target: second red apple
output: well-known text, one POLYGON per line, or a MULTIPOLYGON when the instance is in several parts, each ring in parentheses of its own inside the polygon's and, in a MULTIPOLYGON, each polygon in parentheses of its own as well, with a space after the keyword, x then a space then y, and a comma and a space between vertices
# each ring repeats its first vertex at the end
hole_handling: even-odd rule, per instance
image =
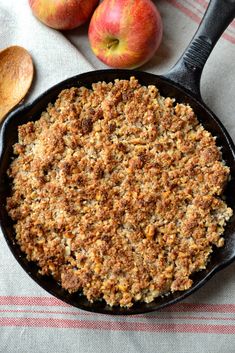
POLYGON ((91 16, 93 12, 99 1, 100 0, 28 0, 33 13, 39 20, 48 26, 57 29, 64 30, 76 28, 86 22, 91 16))
POLYGON ((92 50, 99 59, 109 66, 117 68, 135 68, 142 65, 150 59, 159 46, 162 38, 162 22, 161 17, 155 5, 149 0, 104 0, 96 9, 92 17, 89 28, 89 38, 92 50))

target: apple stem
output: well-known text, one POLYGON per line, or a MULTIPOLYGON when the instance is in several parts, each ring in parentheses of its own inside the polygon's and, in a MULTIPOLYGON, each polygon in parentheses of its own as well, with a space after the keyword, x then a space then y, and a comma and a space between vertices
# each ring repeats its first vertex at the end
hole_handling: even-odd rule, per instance
POLYGON ((119 44, 119 40, 115 38, 111 40, 107 43, 107 48, 109 49, 113 49, 119 44))

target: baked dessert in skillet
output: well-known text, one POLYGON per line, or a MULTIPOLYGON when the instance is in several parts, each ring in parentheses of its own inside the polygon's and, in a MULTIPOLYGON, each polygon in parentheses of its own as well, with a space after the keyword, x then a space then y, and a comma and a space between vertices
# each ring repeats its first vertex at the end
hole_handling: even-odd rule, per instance
POLYGON ((104 299, 109 305, 132 306, 135 301, 151 302, 157 297, 171 292, 187 290, 192 284, 191 274, 205 268, 214 247, 222 247, 224 243, 223 234, 225 224, 233 213, 222 198, 223 190, 229 177, 229 168, 224 164, 220 150, 216 145, 216 138, 203 128, 189 105, 181 104, 168 97, 162 97, 155 86, 141 86, 133 76, 129 80, 117 80, 113 83, 98 82, 93 84, 91 89, 83 87, 63 90, 54 104, 50 104, 39 120, 19 126, 19 141, 14 146, 14 158, 8 171, 12 182, 11 194, 7 200, 7 211, 15 223, 16 238, 28 260, 37 262, 43 275, 52 275, 69 292, 83 291, 89 301, 104 299))

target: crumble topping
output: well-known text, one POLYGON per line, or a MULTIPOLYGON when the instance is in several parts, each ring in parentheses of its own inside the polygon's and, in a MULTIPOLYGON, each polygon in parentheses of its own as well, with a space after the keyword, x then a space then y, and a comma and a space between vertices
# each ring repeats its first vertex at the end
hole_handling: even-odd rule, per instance
POLYGON ((223 164, 221 153, 213 136, 203 128, 189 105, 175 103, 174 99, 162 97, 155 86, 143 86, 132 76, 129 80, 117 80, 113 83, 98 82, 93 84, 91 89, 83 87, 63 90, 54 104, 50 104, 39 120, 19 126, 18 141, 14 146, 14 158, 7 173, 12 180, 11 195, 7 200, 7 211, 15 223, 16 238, 27 258, 38 263, 42 274, 51 275, 69 292, 83 291, 89 301, 103 299, 110 305, 129 307, 136 301, 152 302, 155 297, 166 293, 190 288, 192 284, 191 274, 205 268, 214 246, 222 247, 224 243, 223 234, 225 225, 233 213, 220 196, 229 177, 229 168, 223 164))

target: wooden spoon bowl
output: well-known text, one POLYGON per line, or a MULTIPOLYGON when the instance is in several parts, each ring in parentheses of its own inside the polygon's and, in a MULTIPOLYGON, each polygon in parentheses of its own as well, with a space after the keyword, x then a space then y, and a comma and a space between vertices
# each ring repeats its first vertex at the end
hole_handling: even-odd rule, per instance
POLYGON ((27 50, 22 47, 18 46, 12 46, 5 49, 0 52, 0 123, 6 114, 24 98, 28 91, 31 85, 33 78, 34 71, 33 62, 31 57, 27 50))

